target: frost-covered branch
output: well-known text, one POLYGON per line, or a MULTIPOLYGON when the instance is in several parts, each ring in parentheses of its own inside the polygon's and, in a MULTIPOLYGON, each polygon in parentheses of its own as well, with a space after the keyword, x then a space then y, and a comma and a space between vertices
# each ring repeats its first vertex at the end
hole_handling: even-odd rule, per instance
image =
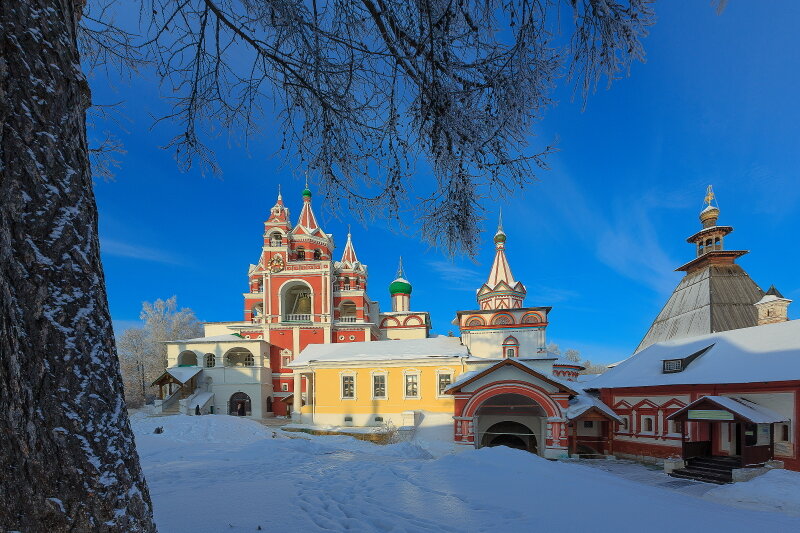
POLYGON ((453 252, 475 253, 485 197, 501 198, 535 181, 553 147, 529 148, 535 122, 544 116, 558 80, 569 77, 585 99, 603 76, 610 82, 627 72, 632 62, 645 59, 641 41, 654 18, 648 0, 417 0, 409 3, 378 0, 150 0, 142 10, 144 48, 163 82, 173 110, 164 118, 180 125, 180 133, 169 142, 184 169, 199 163, 203 169, 219 170, 207 140, 222 129, 240 134, 246 139, 257 131, 279 136, 284 153, 302 172, 309 170, 328 204, 366 219, 382 216, 397 221, 414 220, 424 240, 453 252), (433 184, 413 179, 420 158, 431 169, 433 184), (568 12, 574 24, 560 22, 568 12))

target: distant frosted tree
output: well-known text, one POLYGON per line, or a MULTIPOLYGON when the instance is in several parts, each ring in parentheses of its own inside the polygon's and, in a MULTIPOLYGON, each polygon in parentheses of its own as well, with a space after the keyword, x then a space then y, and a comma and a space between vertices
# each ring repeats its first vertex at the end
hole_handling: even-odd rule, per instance
POLYGON ((149 364, 149 344, 144 328, 129 328, 122 333, 117 340, 117 349, 125 393, 126 406, 131 407, 140 407, 146 403, 146 394, 148 386, 158 376, 152 376, 152 367, 156 365, 149 364))
POLYGON ((569 349, 564 352, 564 357, 569 360, 575 362, 580 362, 581 360, 581 355, 579 351, 574 349, 569 349))
POLYGON ((159 299, 154 302, 144 302, 140 316, 144 323, 143 328, 130 328, 124 331, 117 343, 126 395, 126 402, 129 407, 139 407, 151 399, 152 393, 150 385, 164 370, 167 365, 166 348, 164 341, 192 338, 203 336, 203 328, 192 310, 188 308, 178 309, 176 295, 166 300, 159 299))
POLYGON ((193 310, 189 308, 177 309, 177 296, 173 296, 166 300, 158 299, 154 302, 143 302, 140 318, 144 323, 144 329, 151 346, 151 350, 162 370, 167 366, 167 350, 164 341, 194 338, 203 336, 203 327, 195 315, 193 310))
POLYGON ((546 347, 546 351, 555 355, 559 356, 561 355, 561 351, 559 345, 553 342, 549 342, 546 347))
POLYGON ((595 374, 601 374, 607 371, 608 369, 607 365, 603 364, 597 364, 593 363, 589 360, 586 360, 581 363, 585 368, 580 374, 588 375, 595 374))

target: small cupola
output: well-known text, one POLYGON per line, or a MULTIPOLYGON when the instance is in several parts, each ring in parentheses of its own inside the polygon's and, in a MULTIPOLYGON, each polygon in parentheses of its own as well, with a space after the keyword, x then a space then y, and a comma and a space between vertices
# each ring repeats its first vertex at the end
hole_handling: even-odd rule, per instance
POLYGON ((757 309, 758 316, 757 325, 761 325, 788 321, 788 307, 792 300, 786 298, 772 285, 762 298, 754 304, 757 309))

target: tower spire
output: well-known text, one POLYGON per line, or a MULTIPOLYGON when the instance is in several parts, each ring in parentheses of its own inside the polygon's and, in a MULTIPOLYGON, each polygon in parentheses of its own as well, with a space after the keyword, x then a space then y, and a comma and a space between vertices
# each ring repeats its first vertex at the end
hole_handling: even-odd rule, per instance
POLYGON ((346 244, 344 249, 342 258, 341 262, 349 266, 350 268, 358 262, 357 256, 353 246, 351 234, 349 224, 346 244))
POLYGON ((507 238, 502 226, 502 212, 500 211, 498 219, 498 230, 494 237, 496 251, 494 260, 487 280, 479 290, 477 297, 481 309, 496 309, 521 307, 526 294, 526 290, 521 282, 515 280, 505 253, 505 245, 507 238))
POLYGON ((398 268, 396 276, 396 279, 405 279, 405 276, 403 268, 402 256, 399 256, 399 261, 398 268))

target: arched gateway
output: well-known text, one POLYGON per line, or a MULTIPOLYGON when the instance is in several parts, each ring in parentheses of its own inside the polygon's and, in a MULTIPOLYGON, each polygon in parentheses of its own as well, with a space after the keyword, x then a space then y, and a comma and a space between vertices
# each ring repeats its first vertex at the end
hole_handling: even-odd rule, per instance
POLYGON ((500 446, 501 445, 529 451, 533 453, 538 453, 538 444, 543 433, 543 426, 546 422, 547 414, 541 405, 528 396, 516 393, 501 393, 489 397, 476 409, 473 423, 476 428, 476 447, 500 446))
POLYGON ((454 443, 484 447, 502 445, 526 450, 548 458, 564 457, 568 452, 568 443, 566 411, 569 406, 569 398, 579 394, 563 382, 557 381, 533 368, 529 362, 512 358, 492 363, 449 388, 446 392, 455 396, 454 423, 454 443))

